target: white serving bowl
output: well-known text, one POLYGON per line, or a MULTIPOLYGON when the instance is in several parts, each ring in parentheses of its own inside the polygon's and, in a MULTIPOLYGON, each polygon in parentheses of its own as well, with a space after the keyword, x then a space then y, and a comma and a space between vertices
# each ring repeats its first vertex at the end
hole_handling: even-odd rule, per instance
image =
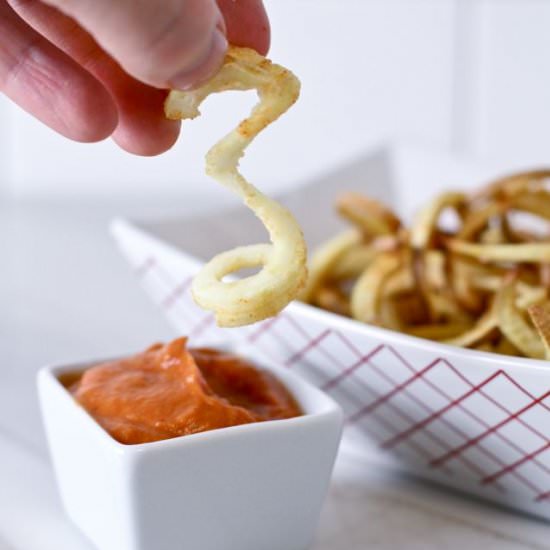
POLYGON ((341 434, 342 412, 332 399, 286 369, 253 354, 247 354, 247 358, 276 375, 295 397, 305 413, 295 418, 243 425, 145 444, 125 445, 114 440, 74 399, 57 378, 64 373, 81 371, 101 361, 42 368, 38 376, 38 385, 43 418, 61 496, 67 515, 100 550, 305 550, 313 538, 323 500, 327 490, 341 434))
MULTIPOLYGON (((196 306, 190 293, 190 283, 204 261, 182 249, 207 257, 214 252, 258 238, 253 223, 241 212, 234 211, 209 217, 156 224, 151 231, 121 220, 113 225, 113 233, 139 280, 179 334, 189 335, 194 344, 230 339, 241 349, 257 349, 332 395, 345 410, 345 449, 388 466, 550 520, 550 366, 548 362, 502 356, 448 346, 370 326, 299 303, 292 303, 277 317, 252 326, 224 330, 216 328, 213 317, 196 306)), ((405 218, 442 187, 460 188, 460 182, 475 185, 502 174, 502 170, 480 169, 443 155, 397 149, 372 155, 283 197, 298 217, 311 244, 334 233, 337 227, 330 217, 333 199, 341 190, 360 190, 394 204, 405 218)))

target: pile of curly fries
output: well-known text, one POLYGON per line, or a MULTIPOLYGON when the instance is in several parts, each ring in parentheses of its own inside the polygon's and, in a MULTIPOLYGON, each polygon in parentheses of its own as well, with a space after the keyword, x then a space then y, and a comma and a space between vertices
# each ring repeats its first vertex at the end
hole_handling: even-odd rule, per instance
POLYGON ((437 197, 420 212, 411 227, 406 228, 392 211, 376 201, 355 193, 348 193, 340 197, 337 204, 339 214, 351 223, 352 228, 323 245, 313 257, 309 282, 302 296, 304 301, 325 309, 363 322, 454 345, 498 353, 535 358, 550 358, 550 231, 550 192, 547 187, 550 169, 517 174, 498 180, 476 193, 447 192, 437 197), (455 228, 445 228, 441 218, 450 210, 454 212, 455 228))

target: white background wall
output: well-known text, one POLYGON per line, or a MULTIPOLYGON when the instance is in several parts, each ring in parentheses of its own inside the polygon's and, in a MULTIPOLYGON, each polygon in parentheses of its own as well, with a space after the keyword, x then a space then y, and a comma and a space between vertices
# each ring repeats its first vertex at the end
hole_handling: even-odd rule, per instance
MULTIPOLYGON (((303 86, 302 100, 252 147, 242 165, 247 176, 267 190, 289 186, 355 156, 367 148, 395 140, 425 144, 502 162, 503 167, 547 162, 550 155, 550 32, 550 2, 539 0, 265 0, 273 25, 272 59, 291 67, 301 78, 303 86)), ((185 197, 212 194, 213 200, 224 200, 202 173, 204 153, 213 140, 229 129, 254 101, 253 95, 234 94, 212 98, 203 110, 203 118, 187 124, 175 149, 155 159, 133 157, 118 150, 110 141, 92 145, 74 144, 59 137, 4 100, 0 101, 0 194, 21 198, 96 196, 177 194, 185 197)))

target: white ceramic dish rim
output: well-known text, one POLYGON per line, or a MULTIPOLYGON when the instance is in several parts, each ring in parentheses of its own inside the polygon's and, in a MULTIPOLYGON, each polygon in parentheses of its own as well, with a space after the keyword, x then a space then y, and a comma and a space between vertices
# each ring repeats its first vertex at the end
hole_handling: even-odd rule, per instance
POLYGON ((266 421, 228 427, 152 442, 137 444, 123 444, 114 439, 72 396, 59 379, 60 375, 71 372, 82 372, 91 367, 117 359, 110 358, 44 366, 38 373, 38 379, 46 379, 51 384, 55 385, 61 399, 70 400, 84 427, 92 433, 100 445, 107 446, 119 454, 135 454, 159 451, 166 448, 191 445, 206 441, 221 440, 260 430, 283 430, 297 425, 306 424, 336 414, 342 415, 341 409, 334 399, 286 368, 255 354, 246 354, 225 346, 216 345, 216 349, 225 349, 255 363, 259 369, 274 373, 297 400, 305 413, 300 416, 291 418, 266 421), (305 405, 306 395, 312 396, 319 405, 315 407, 305 405))
POLYGON ((451 355, 473 359, 480 359, 487 363, 496 362, 503 366, 514 368, 541 370, 547 371, 550 367, 550 362, 543 359, 532 359, 528 357, 517 357, 473 349, 459 347, 398 332, 394 330, 378 327, 357 321, 320 308, 299 302, 292 302, 291 307, 297 309, 301 315, 315 319, 315 316, 324 321, 325 325, 340 325, 344 332, 349 330, 361 333, 380 340, 399 340, 407 346, 434 352, 434 354, 446 357, 451 355))
POLYGON ((436 355, 444 357, 453 356, 479 360, 485 363, 496 363, 507 368, 516 369, 530 369, 538 371, 548 371, 550 367, 550 362, 540 359, 509 356, 496 353, 460 347, 406 334, 400 332, 363 323, 311 305, 299 302, 292 302, 291 307, 296 309, 301 315, 321 321, 326 325, 337 326, 343 332, 352 331, 365 334, 372 338, 386 341, 391 340, 396 341, 405 346, 412 347, 432 352, 436 355))

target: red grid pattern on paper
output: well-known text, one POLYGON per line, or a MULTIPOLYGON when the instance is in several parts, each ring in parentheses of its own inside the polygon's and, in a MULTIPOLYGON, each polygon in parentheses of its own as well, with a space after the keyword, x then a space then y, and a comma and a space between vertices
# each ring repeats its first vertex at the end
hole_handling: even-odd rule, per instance
MULTIPOLYGON (((340 332, 325 327, 316 334, 309 334, 293 316, 285 312, 254 327, 240 330, 240 336, 251 344, 261 346, 268 339, 274 340, 280 347, 279 353, 285 353, 287 367, 303 366, 306 374, 307 358, 312 352, 318 353, 333 367, 338 367, 338 374, 317 384, 326 391, 336 393, 347 412, 347 424, 357 425, 377 441, 381 449, 400 453, 400 448, 407 447, 420 457, 426 467, 440 469, 449 475, 453 474, 451 461, 458 461, 470 471, 482 486, 490 485, 505 492, 507 476, 511 476, 530 492, 535 502, 549 501, 550 467, 539 459, 546 451, 550 451, 550 440, 538 429, 521 417, 525 412, 540 406, 550 413, 550 408, 544 401, 550 397, 550 391, 536 397, 502 369, 497 370, 480 382, 473 383, 451 363, 444 358, 436 358, 420 368, 415 367, 393 347, 379 343, 366 353, 361 353, 351 341, 340 332), (514 411, 487 393, 490 386, 496 379, 520 391, 530 402, 514 411), (453 398, 442 388, 428 378, 429 373, 438 368, 445 368, 468 387, 462 394, 453 398), (526 431, 540 440, 540 447, 528 452, 500 431, 511 422, 516 422, 526 431), (483 398, 505 414, 505 418, 491 425, 465 403, 473 395, 483 398), (374 362, 382 351, 388 352, 411 374, 402 382, 391 377, 391 369, 385 370, 374 362), (446 399, 446 405, 435 410, 414 391, 414 383, 422 382, 441 398, 446 399), (520 456, 517 460, 506 463, 486 444, 488 436, 494 436, 520 456), (458 410, 465 414, 483 430, 472 438, 449 417, 449 412, 458 410), (328 349, 326 344, 330 338, 338 338, 356 358, 349 364, 345 364, 328 349), (441 422, 458 437, 462 438, 460 445, 452 445, 430 428, 437 421, 441 422), (488 471, 464 454, 473 449, 481 453, 494 466, 488 471), (390 391, 382 393, 364 380, 367 370, 369 376, 374 376, 392 386, 390 391), (547 480, 546 487, 539 486, 541 476, 526 475, 517 470, 527 464, 534 466, 547 480), (401 419, 406 427, 397 426, 381 414, 381 406, 386 406, 401 419), (413 438, 421 433, 439 448, 438 454, 426 449, 413 438), (401 404, 405 397, 424 411, 425 416, 411 415, 401 404), (385 438, 372 432, 368 424, 376 421, 390 436, 385 438), (347 389, 353 386, 365 390, 365 399, 361 400, 347 389), (295 341, 286 335, 289 331, 303 343, 297 346, 295 341)), ((188 335, 197 337, 215 326, 213 315, 201 313, 192 301, 189 290, 192 278, 188 277, 179 282, 171 281, 159 266, 157 259, 149 257, 135 270, 139 277, 146 280, 153 272, 167 292, 160 302, 162 307, 183 317, 189 326, 188 335)))
MULTIPOLYGON (((393 385, 393 389, 385 395, 375 395, 375 400, 364 404, 354 413, 348 417, 348 423, 357 422, 362 416, 370 415, 384 403, 390 404, 392 409, 396 410, 401 417, 409 420, 409 424, 415 428, 410 433, 422 429, 424 433, 432 440, 438 442, 442 448, 448 449, 447 454, 452 454, 454 450, 443 440, 429 429, 429 424, 440 415, 432 410, 416 396, 407 390, 407 386, 416 380, 422 378, 443 360, 438 359, 434 360, 423 369, 417 371, 392 348, 381 344, 372 349, 369 353, 362 355, 357 349, 342 333, 324 330, 315 338, 309 340, 304 347, 292 355, 287 363, 291 364, 297 361, 314 348, 318 348, 327 337, 332 333, 338 336, 354 353, 359 359, 345 368, 335 377, 326 382, 322 387, 325 391, 330 391, 338 385, 345 386, 345 380, 351 378, 354 372, 366 365, 375 370, 377 374, 393 385), (400 385, 381 369, 372 363, 372 359, 383 349, 387 349, 395 355, 411 372, 411 377, 400 385), (400 393, 405 394, 430 415, 419 424, 414 421, 408 414, 397 407, 392 402, 392 397, 400 393)), ((536 487, 530 480, 514 471, 515 469, 502 462, 498 456, 480 444, 479 448, 483 454, 490 458, 503 469, 507 468, 526 486, 532 490, 537 491, 536 487)), ((471 471, 481 475, 481 479, 486 483, 489 477, 479 466, 461 456, 457 456, 471 471)), ((402 432, 394 431, 391 440, 379 442, 382 449, 394 447, 393 441, 409 439, 402 432)), ((442 418, 443 422, 453 431, 465 439, 469 437, 457 426, 442 418)), ((353 383, 373 392, 361 379, 357 378, 353 383)), ((476 388, 465 394, 464 398, 475 392, 476 388)), ((428 464, 434 466, 432 458, 428 464)), ((461 406, 457 403, 450 406, 461 406)), ((476 417, 480 423, 484 422, 476 417)), ((349 399, 349 393, 345 397, 349 399)))

